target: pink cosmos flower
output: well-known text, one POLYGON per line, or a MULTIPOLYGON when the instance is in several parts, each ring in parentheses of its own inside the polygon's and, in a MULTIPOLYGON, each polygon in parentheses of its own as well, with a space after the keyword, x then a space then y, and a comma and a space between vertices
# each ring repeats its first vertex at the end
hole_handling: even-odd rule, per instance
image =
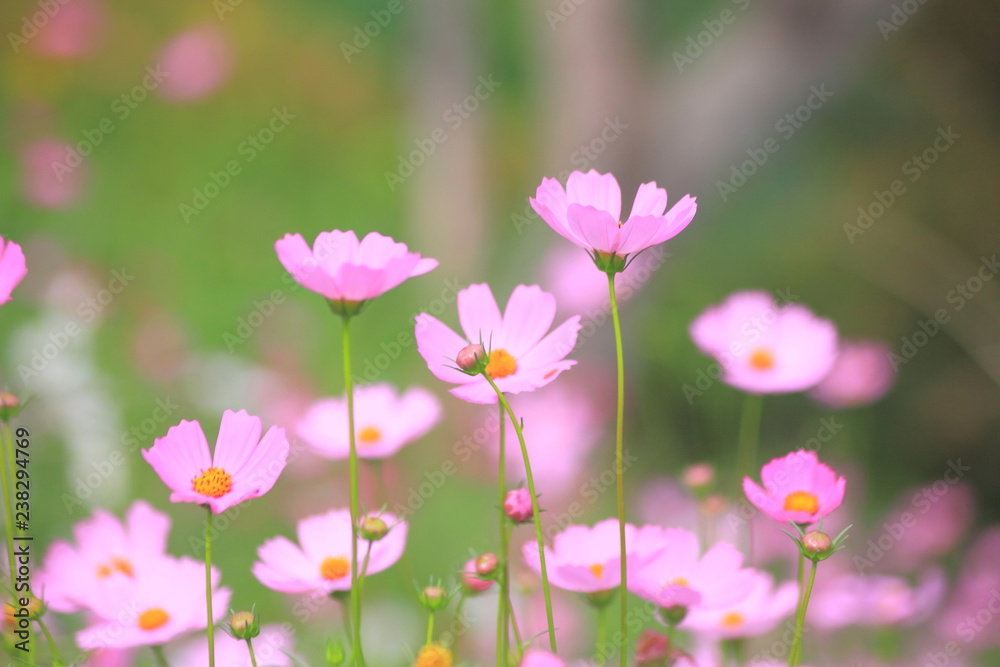
POLYGON ((827 631, 853 625, 880 627, 885 626, 912 625, 925 619, 940 603, 945 593, 946 583, 943 572, 937 568, 924 573, 915 587, 902 578, 882 575, 845 575, 829 578, 815 591, 808 610, 808 622, 827 631))
MULTIPOLYGON (((77 644, 84 650, 103 648, 120 648, 161 645, 186 632, 206 628, 205 569, 204 564, 189 558, 176 559, 165 557, 157 560, 132 581, 122 581, 119 585, 111 586, 89 602, 88 606, 101 620, 76 634, 77 644)), ((212 567, 213 607, 216 622, 226 614, 231 594, 228 588, 218 588, 219 572, 212 567)))
MULTIPOLYGON (((571 525, 554 537, 552 548, 545 547, 545 553, 548 577, 551 584, 563 589, 583 593, 596 593, 617 588, 621 584, 620 561, 619 524, 617 519, 607 519, 592 526, 571 525)), ((638 528, 626 523, 626 550, 629 572, 646 567, 665 547, 658 538, 660 528, 649 526, 638 528)), ((522 553, 528 566, 537 573, 541 572, 538 545, 534 542, 523 544, 522 553)))
MULTIPOLYGON (((259 635, 253 639, 253 648, 258 664, 270 667, 287 667, 294 664, 288 654, 292 649, 294 633, 290 624, 270 624, 261 626, 259 635)), ((252 667, 246 640, 234 638, 226 632, 216 632, 215 637, 215 664, 219 667, 252 667)), ((178 648, 168 656, 171 665, 205 665, 209 663, 207 637, 200 637, 178 648)))
POLYGON ((141 451, 144 457, 172 492, 170 498, 171 502, 192 502, 209 506, 214 513, 219 513, 245 500, 260 496, 271 489, 286 464, 289 448, 284 429, 273 425, 261 439, 261 419, 248 415, 244 409, 237 412, 226 410, 223 415, 214 454, 210 453, 206 438, 198 421, 182 421, 168 430, 166 436, 156 439, 151 449, 141 451))
POLYGON ((498 397, 482 375, 470 376, 457 369, 454 361, 459 351, 471 343, 483 343, 490 354, 486 371, 502 392, 516 394, 545 386, 577 362, 564 359, 575 345, 580 325, 580 316, 571 317, 549 334, 545 335, 555 318, 556 306, 554 297, 535 286, 520 285, 515 288, 502 316, 488 284, 475 284, 459 292, 457 298, 459 317, 465 338, 461 337, 434 317, 423 313, 417 316, 415 334, 418 349, 433 374, 441 380, 460 385, 450 390, 453 395, 472 403, 496 403, 498 397))
POLYGON ((824 464, 819 462, 814 451, 798 450, 783 457, 774 459, 761 468, 762 488, 747 476, 743 481, 743 489, 750 502, 777 521, 804 524, 811 524, 826 516, 840 506, 844 497, 846 480, 824 464))
MULTIPOLYGON (((425 435, 441 419, 441 407, 437 398, 427 390, 420 388, 411 388, 401 395, 392 385, 380 383, 356 388, 354 393, 355 429, 358 457, 365 459, 383 459, 391 457, 403 447, 425 435)), ((319 455, 332 459, 347 459, 349 455, 348 419, 346 398, 330 398, 315 402, 295 426, 296 433, 319 455)))
POLYGON ((566 667, 566 663, 556 655, 550 652, 542 650, 529 650, 524 656, 519 664, 519 667, 566 667))
POLYGON ((705 309, 691 324, 690 336, 702 352, 714 357, 723 368, 722 381, 746 392, 758 394, 801 391, 814 386, 830 372, 837 355, 837 332, 831 321, 816 317, 811 311, 801 305, 789 304, 778 306, 770 294, 758 290, 733 293, 722 304, 705 309))
POLYGON ((586 173, 575 171, 569 175, 565 189, 556 179, 544 178, 530 202, 533 208, 552 229, 575 244, 597 255, 625 257, 665 241, 680 233, 692 220, 697 209, 696 199, 687 194, 665 214, 668 193, 653 182, 639 186, 628 220, 621 221, 621 190, 614 176, 592 170, 586 173))
POLYGON ((13 241, 6 241, 0 236, 0 305, 6 303, 11 300, 11 293, 27 273, 26 261, 21 246, 13 241))
POLYGON ((22 190, 25 196, 33 205, 46 209, 60 209, 69 207, 78 202, 83 192, 87 170, 86 158, 82 156, 71 145, 56 139, 43 139, 27 145, 20 153, 22 190))
POLYGON ((649 531, 664 545, 658 555, 637 572, 636 576, 629 579, 629 591, 662 607, 693 607, 712 608, 731 604, 750 593, 754 583, 755 571, 743 567, 743 556, 732 544, 718 542, 701 555, 698 537, 693 532, 678 528, 661 529, 650 527, 649 531))
POLYGON ((226 81, 233 69, 234 59, 232 49, 224 35, 218 28, 207 24, 188 29, 174 36, 162 49, 156 61, 166 75, 157 88, 157 94, 172 102, 187 102, 201 98, 213 92, 226 81))
POLYGON ((73 529, 76 545, 60 540, 52 542, 45 556, 42 571, 38 573, 35 588, 44 593, 45 602, 56 612, 70 613, 86 608, 110 586, 135 579, 139 570, 165 556, 167 535, 170 528, 170 518, 141 500, 134 502, 127 511, 124 523, 113 515, 101 509, 95 510, 93 516, 76 524, 73 529))
POLYGON ((732 604, 711 608, 694 606, 678 626, 708 638, 719 639, 729 639, 760 636, 773 630, 780 621, 792 613, 797 606, 798 588, 796 582, 787 582, 775 589, 773 576, 762 572, 754 572, 749 593, 732 604))
MULTIPOLYGON (((306 518, 299 522, 297 530, 299 541, 298 545, 281 536, 266 541, 258 550, 259 560, 253 564, 252 571, 259 581, 271 589, 288 593, 309 593, 318 596, 351 589, 352 576, 351 549, 351 520, 349 510, 342 509, 306 518)), ((390 514, 384 513, 378 516, 391 528, 384 538, 373 543, 359 538, 358 557, 363 563, 366 556, 368 560, 366 576, 383 571, 395 563, 404 551, 407 533, 407 523, 390 514)))
POLYGON ((48 19, 38 30, 38 34, 29 44, 31 49, 37 53, 51 58, 66 59, 80 58, 88 55, 94 51, 98 45, 106 23, 105 10, 96 0, 68 0, 46 12, 48 19))
POLYGON ((332 301, 350 304, 360 303, 374 298, 402 283, 408 278, 424 274, 437 266, 437 261, 408 251, 408 247, 376 232, 369 233, 359 242, 354 231, 333 231, 319 233, 311 250, 300 234, 288 234, 274 244, 280 262, 298 283, 332 301))
POLYGON ((954 549, 965 534, 972 522, 976 503, 970 486, 961 481, 947 487, 947 492, 938 494, 939 488, 931 484, 919 489, 911 489, 901 494, 895 508, 880 522, 872 539, 876 545, 884 545, 891 539, 891 548, 878 547, 885 552, 878 566, 898 572, 914 572, 938 560, 954 549))
POLYGON ((837 356, 832 369, 809 393, 812 398, 829 407, 836 409, 854 407, 870 404, 878 400, 888 392, 894 382, 895 374, 889 356, 892 349, 882 341, 844 341, 840 344, 837 356))

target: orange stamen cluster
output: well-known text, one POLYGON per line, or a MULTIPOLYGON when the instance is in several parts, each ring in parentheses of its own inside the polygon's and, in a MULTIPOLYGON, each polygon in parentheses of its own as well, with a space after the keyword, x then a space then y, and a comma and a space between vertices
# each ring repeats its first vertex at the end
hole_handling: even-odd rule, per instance
POLYGON ((489 357, 489 361, 486 367, 485 372, 490 378, 494 380, 510 376, 517 371, 517 363, 513 356, 504 349, 498 349, 490 352, 489 357))
POLYGON ((787 511, 799 511, 814 514, 819 510, 819 502, 817 497, 810 493, 803 491, 796 491, 787 495, 784 502, 784 509, 787 511))
POLYGON ((323 560, 320 565, 320 576, 329 581, 336 581, 342 579, 348 575, 350 571, 350 565, 348 560, 342 556, 328 557, 323 560))
POLYGON ((159 628, 166 624, 169 620, 169 615, 160 607, 147 609, 138 616, 138 625, 142 630, 151 631, 159 628))
POLYGON ((193 490, 197 493, 214 498, 218 498, 229 492, 232 488, 232 475, 228 473, 222 468, 210 467, 192 480, 193 490))
POLYGON ((371 426, 366 426, 358 431, 358 440, 365 445, 371 445, 380 441, 382 437, 382 433, 377 427, 371 426))
POLYGON ((772 369, 775 365, 775 358, 773 352, 767 348, 761 347, 756 349, 750 354, 748 362, 751 368, 760 371, 764 371, 772 369))

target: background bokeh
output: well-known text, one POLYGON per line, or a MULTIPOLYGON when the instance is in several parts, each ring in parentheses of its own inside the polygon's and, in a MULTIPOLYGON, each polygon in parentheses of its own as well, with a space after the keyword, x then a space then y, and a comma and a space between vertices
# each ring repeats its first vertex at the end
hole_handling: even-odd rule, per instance
MULTIPOLYGON (((742 395, 717 381, 696 397, 685 393, 711 365, 688 339, 687 325, 703 308, 739 288, 779 290, 836 322, 843 337, 882 339, 896 351, 923 340, 899 367, 893 391, 877 405, 833 413, 800 394, 768 398, 763 411, 762 460, 805 445, 831 416, 840 426, 820 455, 847 474, 854 516, 875 522, 903 492, 940 478, 952 460, 968 465, 977 527, 1000 519, 1000 389, 1000 279, 970 283, 980 269, 995 277, 1000 164, 1000 10, 995 3, 752 0, 670 3, 585 0, 461 2, 126 2, 109 0, 17 1, 0 6, 4 149, 0 165, 0 234, 24 246, 30 273, 0 314, 0 383, 33 402, 17 422, 32 431, 33 525, 40 548, 99 505, 120 513, 134 497, 145 498, 174 517, 171 550, 189 554, 202 513, 167 503, 167 492, 138 453, 180 419, 200 419, 211 435, 224 408, 246 408, 271 423, 290 424, 312 398, 343 391, 338 324, 318 297, 294 286, 276 260, 272 243, 286 233, 314 234, 331 229, 379 230, 440 261, 440 268, 379 298, 356 323, 355 376, 429 388, 442 395, 447 420, 385 467, 390 504, 401 502, 490 416, 445 394, 406 337, 416 312, 429 311, 454 325, 454 293, 471 282, 489 282, 502 302, 519 282, 558 289, 550 253, 567 245, 527 207, 540 179, 592 168, 617 175, 628 201, 640 183, 654 180, 676 198, 697 195, 700 211, 623 307, 629 401, 626 442, 641 462, 629 472, 630 489, 701 460, 730 471, 742 395), (915 334, 942 309, 948 321, 923 338, 915 334)), ((493 548, 491 461, 485 454, 471 459, 412 515, 411 544, 403 565, 373 580, 371 596, 384 606, 385 636, 414 648, 421 639, 411 580, 452 574, 471 552, 493 548)), ((256 546, 275 533, 290 534, 296 518, 347 502, 345 467, 302 453, 269 496, 245 506, 220 538, 217 560, 240 608, 257 602, 271 619, 291 620, 290 601, 249 576, 256 546)), ((605 423, 612 394, 613 338, 599 297, 575 310, 593 324, 565 381, 590 393, 598 435, 587 460, 595 473, 611 466, 613 439, 605 423)), ((315 620, 296 642, 318 662, 324 631, 315 620)), ((613 494, 602 493, 577 520, 591 523, 612 514, 613 494)))

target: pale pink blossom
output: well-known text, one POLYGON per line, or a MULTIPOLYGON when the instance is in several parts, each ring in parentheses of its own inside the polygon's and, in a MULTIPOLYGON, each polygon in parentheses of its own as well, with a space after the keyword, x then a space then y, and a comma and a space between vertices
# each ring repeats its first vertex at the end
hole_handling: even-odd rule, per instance
MULTIPOLYGON (((350 590, 353 576, 351 516, 347 509, 336 509, 323 514, 309 517, 300 521, 297 528, 298 544, 280 535, 267 541, 258 549, 258 561, 254 563, 252 571, 259 581, 269 588, 286 593, 308 593, 318 596, 328 595, 333 592, 350 590)), ((360 568, 367 561, 366 576, 383 571, 399 560, 405 548, 408 525, 387 512, 378 516, 391 528, 384 538, 371 542, 359 537, 357 550, 360 568)))
POLYGON ((836 409, 855 407, 872 403, 878 400, 888 392, 894 382, 895 374, 890 358, 891 348, 883 342, 877 341, 841 341, 833 366, 828 373, 810 392, 810 396, 826 406, 836 409))
POLYGON ((60 209, 69 207, 78 202, 83 192, 86 169, 85 158, 67 143, 54 139, 43 139, 30 144, 23 148, 20 155, 22 188, 24 195, 33 205, 47 209, 60 209))
POLYGON ((526 652, 518 667, 566 667, 566 662, 553 653, 542 650, 534 649, 526 652))
POLYGON ((760 636, 769 632, 794 611, 797 605, 798 589, 796 582, 787 582, 776 588, 772 575, 755 571, 749 594, 730 604, 716 607, 692 607, 678 627, 709 638, 720 639, 729 639, 760 636))
POLYGON ((783 457, 774 459, 761 468, 762 487, 748 477, 744 477, 743 488, 749 502, 779 522, 791 522, 801 524, 811 524, 826 516, 839 507, 843 501, 846 481, 827 466, 819 461, 814 451, 798 450, 783 457))
POLYGON ((690 325, 690 335, 700 350, 716 359, 723 369, 722 381, 744 391, 757 394, 803 391, 813 387, 831 371, 837 354, 837 331, 830 321, 819 318, 803 306, 795 304, 777 305, 770 293, 759 291, 746 291, 732 294, 720 304, 706 309, 690 325))
POLYGON ((900 577, 877 575, 854 575, 850 574, 828 578, 814 591, 808 611, 808 622, 828 631, 852 625, 877 627, 888 626, 913 625, 927 618, 940 603, 945 593, 946 583, 943 573, 938 569, 926 571, 915 586, 900 577))
MULTIPOLYGON (((286 667, 295 664, 288 655, 293 649, 294 631, 291 624, 266 624, 261 626, 259 635, 251 640, 258 665, 272 667, 286 667)), ((220 667, 252 667, 246 640, 235 638, 225 632, 216 631, 215 636, 215 666, 220 667)), ((207 637, 200 637, 183 645, 168 654, 171 665, 205 665, 209 663, 207 637)))
POLYGON ((214 454, 210 450, 199 422, 183 420, 177 425, 170 428, 165 436, 156 439, 151 449, 142 451, 143 456, 171 491, 170 502, 191 502, 209 506, 214 513, 220 513, 239 503, 262 495, 271 489, 287 463, 289 444, 283 428, 272 426, 261 439, 261 420, 242 411, 226 410, 223 415, 214 454))
MULTIPOLYGON (((400 449, 424 436, 440 421, 442 413, 440 403, 434 395, 422 388, 413 387, 400 394, 391 384, 381 383, 356 387, 354 391, 354 417, 357 457, 364 459, 384 459, 395 455, 400 449)), ((315 453, 330 459, 347 459, 350 453, 347 404, 346 397, 323 399, 312 404, 295 426, 296 434, 304 440, 315 453)))
POLYGON ((13 241, 5 240, 0 236, 0 305, 6 303, 11 300, 11 294, 27 273, 27 268, 24 254, 21 246, 13 241))
POLYGON ((94 0, 64 0, 52 6, 52 12, 36 12, 35 16, 42 14, 47 16, 47 20, 38 28, 38 32, 29 42, 31 50, 41 55, 57 59, 73 59, 85 57, 95 51, 105 28, 106 16, 103 7, 94 0))
POLYGON ((176 35, 162 48, 157 59, 157 65, 164 75, 156 90, 159 95, 172 102, 187 102, 199 99, 215 91, 229 78, 234 66, 234 55, 228 40, 218 28, 208 24, 190 28, 176 35))

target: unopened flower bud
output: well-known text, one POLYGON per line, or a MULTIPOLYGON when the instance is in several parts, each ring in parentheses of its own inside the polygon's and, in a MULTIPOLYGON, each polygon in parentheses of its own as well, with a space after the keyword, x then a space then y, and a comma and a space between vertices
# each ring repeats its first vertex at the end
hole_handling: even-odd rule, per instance
POLYGON ((686 467, 682 474, 683 484, 696 493, 704 491, 713 484, 715 477, 715 471, 714 467, 706 463, 700 463, 686 467))
POLYGON ((813 530, 805 534, 802 538, 802 545, 806 552, 807 556, 819 559, 823 559, 830 554, 833 544, 831 538, 825 533, 817 530, 813 530))
POLYGON ((345 663, 347 658, 345 647, 340 639, 331 639, 326 642, 325 659, 327 664, 336 667, 345 663))
POLYGON ((363 518, 360 524, 360 534, 363 539, 374 542, 380 540, 388 533, 389 529, 385 521, 379 517, 371 516, 363 518))
POLYGON ((661 607, 660 612, 662 619, 668 626, 675 627, 682 622, 687 615, 688 611, 688 606, 676 605, 669 607, 661 607))
POLYGON ((519 488, 509 491, 506 495, 503 506, 506 515, 515 523, 523 523, 530 522, 533 518, 533 508, 530 494, 526 488, 519 488))
POLYGON ((20 412, 21 406, 20 402, 17 396, 9 392, 0 392, 0 421, 8 421, 20 412))
POLYGON ((433 612, 438 611, 446 607, 449 601, 449 596, 447 591, 439 586, 431 585, 426 587, 421 591, 420 600, 425 608, 433 612))
POLYGON ((479 576, 487 578, 494 578, 498 573, 499 561, 496 555, 492 553, 487 553, 481 555, 475 559, 475 571, 479 576))
POLYGON ((637 640, 635 657, 637 665, 651 664, 654 665, 663 665, 671 653, 671 647, 670 642, 667 636, 663 634, 650 629, 642 631, 637 640))
POLYGON ((493 579, 480 576, 476 571, 476 558, 471 558, 464 566, 460 574, 460 579, 468 594, 475 594, 482 593, 490 589, 494 583, 493 579))
POLYGON ((241 639, 251 639, 260 635, 260 626, 258 616, 252 612, 245 611, 241 611, 233 614, 230 619, 229 624, 230 633, 234 638, 241 639))
POLYGON ((480 371, 480 367, 487 361, 487 355, 483 344, 470 344, 459 351, 456 357, 456 365, 462 370, 472 374, 476 374, 480 371))
POLYGON ((453 663, 453 656, 451 650, 441 644, 433 643, 422 647, 418 653, 414 663, 414 667, 452 667, 453 663))

